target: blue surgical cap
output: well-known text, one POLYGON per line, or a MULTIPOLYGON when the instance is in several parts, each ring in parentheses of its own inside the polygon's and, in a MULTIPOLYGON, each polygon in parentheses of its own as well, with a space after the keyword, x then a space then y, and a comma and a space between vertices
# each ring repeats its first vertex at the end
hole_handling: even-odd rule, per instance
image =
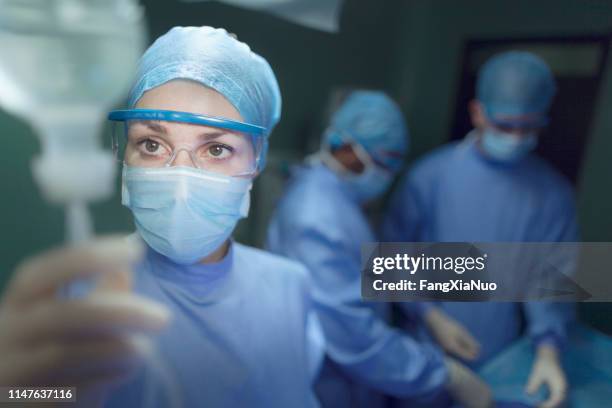
POLYGON ((477 98, 483 105, 487 116, 492 122, 508 122, 502 118, 527 115, 527 122, 517 118, 517 124, 540 126, 547 123, 547 114, 556 91, 555 79, 550 69, 542 59, 528 52, 511 51, 499 54, 488 60, 479 71, 476 90, 477 98))
POLYGON ((382 164, 392 170, 397 171, 401 168, 404 157, 407 153, 409 139, 408 130, 402 113, 396 103, 384 93, 379 91, 359 90, 351 93, 337 111, 333 114, 329 128, 325 135, 325 141, 332 149, 351 141, 359 143, 370 155, 374 161, 382 164))
POLYGON ((149 47, 140 60, 135 83, 129 95, 129 106, 133 108, 145 92, 175 79, 186 79, 195 81, 220 93, 236 108, 246 122, 267 128, 267 137, 279 120, 281 111, 281 96, 276 78, 270 66, 265 59, 250 50, 248 46, 229 35, 225 30, 204 26, 202 27, 175 27, 159 38, 149 47))

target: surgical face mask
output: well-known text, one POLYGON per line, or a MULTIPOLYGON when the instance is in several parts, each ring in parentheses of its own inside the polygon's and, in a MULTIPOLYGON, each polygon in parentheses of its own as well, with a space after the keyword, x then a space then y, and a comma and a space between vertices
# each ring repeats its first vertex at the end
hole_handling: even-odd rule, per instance
POLYGON ((493 128, 488 127, 482 132, 481 146, 485 153, 492 158, 501 162, 505 162, 510 163, 518 161, 524 157, 537 146, 537 134, 533 132, 521 137, 516 137, 512 134, 500 131, 493 128))
POLYGON ((131 209, 138 232, 149 246, 159 253, 180 264, 192 264, 207 256, 222 245, 229 237, 237 224, 238 220, 247 216, 250 204, 251 179, 228 176, 188 167, 141 168, 124 165, 123 170, 122 204, 131 209))
POLYGON ((355 194, 360 203, 368 202, 382 195, 389 187, 393 180, 393 174, 377 165, 373 161, 370 156, 361 145, 352 142, 351 146, 356 155, 365 167, 361 173, 355 173, 347 169, 330 153, 330 149, 326 146, 322 148, 320 154, 321 161, 342 177, 349 187, 355 194))
POLYGON ((389 172, 375 165, 367 165, 362 173, 347 175, 345 179, 356 193, 360 202, 367 202, 375 199, 385 193, 390 186, 394 176, 389 172))

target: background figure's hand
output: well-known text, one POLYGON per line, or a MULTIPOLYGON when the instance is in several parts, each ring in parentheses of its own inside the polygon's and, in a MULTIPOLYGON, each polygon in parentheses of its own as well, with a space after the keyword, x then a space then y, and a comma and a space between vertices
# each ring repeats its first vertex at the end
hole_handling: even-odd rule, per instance
POLYGON ((108 276, 117 277, 115 288, 127 286, 132 265, 142 254, 141 245, 116 237, 97 240, 82 246, 56 249, 28 259, 18 267, 4 294, 0 307, 0 386, 76 386, 79 400, 83 401, 89 390, 99 390, 116 384, 129 377, 141 363, 143 357, 151 348, 151 340, 145 336, 157 332, 168 323, 170 315, 164 306, 136 295, 111 289, 108 276), (83 298, 75 299, 60 298, 56 295, 62 287, 78 278, 101 278, 102 288, 83 298))
POLYGON ((526 387, 527 394, 535 394, 541 386, 545 384, 548 388, 549 394, 549 398, 539 406, 543 408, 548 408, 559 407, 564 401, 566 397, 567 387, 567 382, 564 371, 560 363, 557 350, 554 346, 542 344, 538 347, 532 369, 526 387))
POLYGON ((479 355, 480 345, 474 337, 458 322, 436 307, 432 307, 427 312, 425 316, 425 321, 428 328, 434 338, 442 348, 446 352, 450 354, 469 361, 476 359, 479 355))
POLYGON ((489 386, 476 375, 476 374, 459 362, 451 358, 446 358, 445 360, 449 375, 449 379, 447 388, 456 402, 460 403, 462 407, 469 408, 488 408, 493 406, 492 394, 489 386))

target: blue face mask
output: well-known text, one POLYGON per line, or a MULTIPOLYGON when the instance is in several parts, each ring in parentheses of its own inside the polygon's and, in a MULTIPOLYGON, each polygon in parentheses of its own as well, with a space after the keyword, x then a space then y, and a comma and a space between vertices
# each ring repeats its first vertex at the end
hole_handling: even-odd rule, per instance
POLYGON ((391 184, 393 177, 391 173, 375 165, 368 165, 360 174, 346 174, 343 179, 349 184, 351 188, 356 194, 359 202, 363 203, 371 201, 379 197, 387 191, 391 184))
POLYGON ((149 246, 159 253, 180 264, 192 264, 204 258, 218 248, 229 238, 239 219, 246 217, 249 209, 252 180, 221 175, 189 167, 142 168, 124 165, 123 172, 122 204, 131 209, 138 232, 149 246))
POLYGON ((393 174, 377 165, 373 161, 368 153, 358 144, 352 144, 353 150, 364 166, 364 170, 360 173, 354 173, 344 167, 330 152, 329 147, 323 147, 319 154, 321 159, 328 167, 336 172, 345 181, 360 203, 370 202, 385 193, 390 186, 393 180, 393 174))
POLYGON ((508 163, 515 162, 523 158, 537 146, 537 135, 535 132, 519 138, 507 133, 503 132, 488 127, 482 132, 481 146, 486 154, 492 158, 499 161, 508 163))

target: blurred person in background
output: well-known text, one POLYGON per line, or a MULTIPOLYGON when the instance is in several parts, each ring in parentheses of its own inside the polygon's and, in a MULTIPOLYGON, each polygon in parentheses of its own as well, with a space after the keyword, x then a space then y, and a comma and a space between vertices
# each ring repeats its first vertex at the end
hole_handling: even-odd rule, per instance
POLYGON ((486 407, 490 397, 489 389, 471 371, 452 359, 445 359, 436 347, 420 346, 413 339, 388 325, 386 303, 368 304, 361 300, 360 248, 363 243, 376 241, 363 207, 386 192, 400 169, 408 149, 408 131, 399 107, 385 94, 379 91, 360 90, 350 93, 333 115, 324 135, 320 151, 295 170, 284 195, 280 201, 269 226, 267 245, 270 250, 306 264, 312 278, 313 296, 324 335, 326 357, 315 389, 323 407, 379 407, 384 405, 384 395, 418 397, 424 401, 448 388, 467 407, 486 407))
POLYGON ((48 385, 51 378, 57 385, 94 384, 99 398, 87 407, 97 406, 108 396, 105 406, 117 407, 160 406, 196 406, 305 407, 318 406, 312 390, 306 328, 310 309, 308 275, 303 265, 233 241, 230 237, 238 221, 248 214, 252 181, 264 167, 269 135, 280 118, 281 100, 276 77, 266 61, 224 30, 210 27, 175 27, 152 44, 140 61, 136 81, 129 95, 129 109, 110 112, 109 117, 123 132, 115 144, 123 163, 122 203, 132 211, 145 256, 140 261, 129 245, 113 241, 111 247, 60 250, 25 262, 5 296, 0 313, 0 352, 5 357, 0 367, 0 385, 48 385), (71 299, 56 299, 53 291, 60 284, 101 271, 121 271, 134 269, 131 286, 136 294, 123 301, 94 301, 74 286, 71 299), (156 373, 134 371, 140 350, 130 340, 132 333, 160 333, 149 342, 165 365, 156 373), (174 398, 169 401, 163 394, 167 378, 175 384, 174 398), (130 381, 117 388, 118 382, 104 379, 103 375, 130 381))
MULTIPOLYGON (((429 154, 415 165, 394 193, 382 227, 383 240, 392 242, 575 242, 578 238, 572 186, 553 167, 532 152, 538 143, 539 132, 548 122, 548 112, 556 91, 555 79, 546 63, 532 53, 511 51, 494 56, 486 62, 478 73, 476 97, 468 107, 474 128, 461 142, 448 144, 429 154)), ((547 302, 509 303, 440 302, 423 304, 418 308, 427 327, 443 312, 459 322, 460 326, 447 325, 445 330, 430 330, 435 340, 449 353, 459 357, 471 367, 478 368, 500 352, 521 335, 523 312, 526 319, 527 332, 531 336, 536 352, 526 390, 530 395, 545 385, 549 395, 543 407, 558 407, 565 398, 567 387, 564 371, 559 360, 559 352, 565 341, 567 324, 573 317, 573 305, 547 302), (465 342, 454 341, 457 331, 462 332, 466 330, 475 341, 465 342)))

